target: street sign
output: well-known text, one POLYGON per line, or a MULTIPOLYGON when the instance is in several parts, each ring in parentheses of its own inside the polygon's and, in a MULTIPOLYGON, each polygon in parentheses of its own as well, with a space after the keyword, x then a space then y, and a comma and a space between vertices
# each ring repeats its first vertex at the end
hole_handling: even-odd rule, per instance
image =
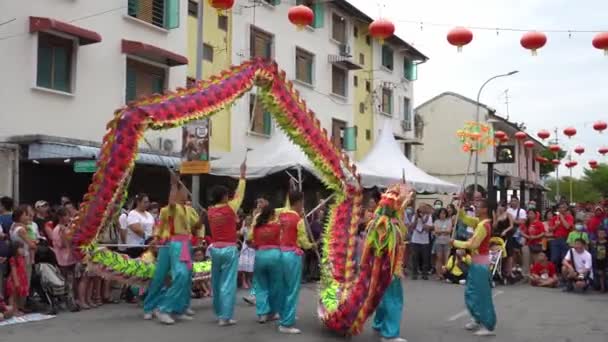
POLYGON ((75 161, 73 167, 75 173, 94 173, 97 169, 96 164, 97 160, 86 160, 82 161, 75 161))

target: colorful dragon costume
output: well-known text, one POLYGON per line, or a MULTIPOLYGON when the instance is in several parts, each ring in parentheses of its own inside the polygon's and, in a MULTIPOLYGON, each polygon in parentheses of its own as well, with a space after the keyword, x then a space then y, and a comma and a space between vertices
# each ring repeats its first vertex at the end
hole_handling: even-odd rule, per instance
POLYGON ((117 218, 119 205, 126 200, 126 191, 135 163, 140 140, 147 129, 161 130, 182 126, 188 122, 210 116, 231 104, 250 90, 254 85, 258 87, 260 99, 280 127, 295 144, 299 146, 317 168, 325 185, 335 193, 325 229, 321 263, 322 275, 318 313, 322 321, 329 329, 347 335, 359 334, 366 320, 377 306, 397 267, 399 239, 395 232, 396 221, 387 219, 390 210, 397 210, 399 198, 394 191, 383 200, 391 205, 381 205, 370 231, 359 273, 356 272, 355 257, 356 235, 362 215, 362 188, 354 166, 338 147, 334 146, 319 121, 301 98, 275 62, 256 59, 236 66, 190 88, 144 98, 116 111, 112 120, 108 123, 97 164, 97 169, 80 208, 79 219, 73 225, 73 242, 75 253, 101 275, 129 283, 146 284, 154 274, 154 265, 149 265, 97 246, 97 236, 100 230, 117 218))

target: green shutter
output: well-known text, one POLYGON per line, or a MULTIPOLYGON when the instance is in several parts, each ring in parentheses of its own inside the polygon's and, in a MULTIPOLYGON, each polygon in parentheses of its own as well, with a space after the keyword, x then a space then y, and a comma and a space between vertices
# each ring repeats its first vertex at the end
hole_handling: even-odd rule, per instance
POLYGON ((136 96, 136 71, 128 66, 127 65, 126 74, 126 102, 132 101, 135 100, 136 96))
POLYGON ((281 2, 281 0, 272 0, 272 4, 275 6, 279 5, 281 2))
POLYGON ((53 83, 52 88, 58 90, 68 92, 70 91, 70 58, 68 49, 61 47, 53 47, 54 57, 54 63, 53 83))
POLYGON ((314 18, 313 27, 316 28, 320 28, 324 26, 324 5, 321 1, 315 3, 313 6, 314 18))
POLYGON ((264 134, 267 135, 271 135, 271 131, 272 121, 270 112, 265 111, 263 115, 263 124, 264 134))
POLYGON ((158 77, 154 77, 153 83, 152 87, 154 92, 159 94, 163 94, 165 82, 164 81, 164 77, 160 76, 156 76, 158 77))
POLYGON ((272 57, 272 40, 269 40, 266 45, 265 50, 266 55, 265 58, 267 59, 271 59, 272 57))
POLYGON ((409 69, 409 76, 408 80, 412 81, 416 81, 417 79, 417 64, 411 63, 409 69))
POLYGON ((307 67, 308 79, 311 85, 312 83, 313 85, 313 62, 311 61, 307 63, 307 67))
POLYGON ((346 151, 355 151, 357 148, 356 135, 357 137, 357 128, 356 126, 354 127, 347 127, 344 129, 343 148, 346 151))
POLYGON ((39 46, 38 50, 37 71, 37 86, 47 88, 51 88, 51 83, 52 61, 52 48, 48 47, 39 46))
POLYGON ((137 17, 139 4, 139 0, 128 0, 128 15, 130 16, 137 17))
POLYGON ((165 8, 164 6, 165 14, 164 12, 165 18, 165 29, 174 29, 179 27, 179 0, 165 0, 165 8))

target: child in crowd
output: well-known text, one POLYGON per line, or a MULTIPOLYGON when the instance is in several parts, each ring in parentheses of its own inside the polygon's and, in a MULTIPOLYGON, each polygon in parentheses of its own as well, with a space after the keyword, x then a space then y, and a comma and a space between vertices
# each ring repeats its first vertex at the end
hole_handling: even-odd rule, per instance
POLYGON ((567 240, 567 242, 570 248, 574 248, 576 240, 580 239, 584 240, 587 245, 589 244, 589 236, 587 232, 586 233, 586 228, 583 220, 579 219, 576 219, 574 227, 574 230, 569 233, 567 240))
POLYGON ((608 244, 607 233, 605 229, 599 229, 597 232, 597 242, 595 243, 593 256, 595 256, 594 266, 595 266, 596 273, 599 284, 599 288, 601 292, 606 292, 606 271, 608 264, 608 244))
POLYGON ((210 273, 211 265, 210 261, 205 257, 205 253, 206 247, 204 243, 202 248, 196 250, 194 254, 193 271, 193 287, 194 297, 198 298, 211 296, 210 273))
POLYGON ((15 316, 22 316, 25 303, 25 301, 29 293, 29 285, 25 265, 26 267, 26 262, 25 257, 26 253, 24 244, 19 241, 12 241, 12 248, 11 257, 9 258, 10 272, 7 280, 5 289, 7 297, 9 298, 9 303, 14 309, 15 316))
POLYGON ((458 249, 455 253, 451 253, 445 266, 442 266, 443 276, 448 283, 459 284, 463 285, 466 284, 468 269, 472 262, 472 258, 466 251, 462 249, 458 249))
POLYGON ((537 255, 537 260, 532 266, 530 270, 530 283, 532 286, 545 287, 553 288, 557 286, 559 282, 556 271, 555 265, 549 261, 545 253, 542 252, 537 255))
POLYGON ((240 276, 241 284, 244 289, 249 289, 252 285, 255 257, 255 250, 248 245, 246 240, 253 221, 252 217, 253 216, 249 215, 243 220, 243 224, 240 231, 240 235, 242 239, 242 246, 239 259, 239 264, 238 269, 240 276))

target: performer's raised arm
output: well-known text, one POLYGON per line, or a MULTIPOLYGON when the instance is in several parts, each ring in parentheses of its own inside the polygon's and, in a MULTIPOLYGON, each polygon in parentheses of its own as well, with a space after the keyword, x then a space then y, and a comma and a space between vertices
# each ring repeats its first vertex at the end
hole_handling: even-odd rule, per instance
POLYGON ((240 170, 241 173, 238 185, 235 191, 235 194, 233 199, 229 201, 229 205, 236 213, 240 207, 244 197, 246 185, 246 164, 244 161, 241 165, 240 170))
MULTIPOLYGON (((465 241, 459 241, 457 240, 453 242, 453 246, 459 249, 467 249, 471 251, 476 251, 487 236, 487 229, 475 229, 473 236, 469 240, 465 241)), ((479 222, 476 218, 475 221, 479 222)), ((485 223, 489 225, 489 222, 485 223)))
POLYGON ((475 217, 468 216, 464 210, 465 209, 460 209, 458 218, 466 225, 470 227, 476 227, 479 223, 479 219, 475 217))

